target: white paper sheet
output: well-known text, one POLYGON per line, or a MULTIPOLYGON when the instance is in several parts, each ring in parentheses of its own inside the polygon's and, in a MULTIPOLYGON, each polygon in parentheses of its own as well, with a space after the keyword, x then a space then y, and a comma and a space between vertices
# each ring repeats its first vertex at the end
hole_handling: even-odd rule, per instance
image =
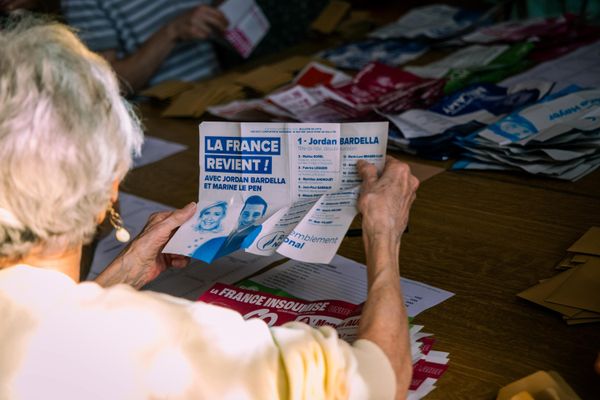
MULTIPOLYGON (((366 266, 339 255, 334 258, 330 264, 314 264, 295 261, 291 260, 251 279, 255 282, 266 286, 283 290, 294 296, 311 301, 327 299, 346 301, 355 304, 359 304, 365 301, 367 296, 367 287, 366 266)), ((409 318, 413 317, 453 296, 453 293, 405 278, 400 279, 409 318)))
POLYGON ((552 91, 555 93, 570 85, 575 84, 583 87, 600 88, 600 40, 592 44, 582 47, 566 55, 555 60, 544 62, 525 72, 511 77, 500 83, 503 86, 510 86, 522 82, 532 80, 546 80, 552 82, 557 82, 552 91))
MULTIPOLYGON (((159 203, 148 200, 129 194, 121 192, 119 196, 120 212, 122 218, 127 229, 130 233, 132 238, 136 237, 142 230, 151 214, 155 212, 173 210, 173 208, 159 203)), ((107 265, 111 263, 127 244, 123 243, 117 241, 113 233, 111 233, 100 241, 97 246, 92 263, 90 272, 87 278, 89 280, 93 279, 105 269, 107 265)))
POLYGON ((133 164, 133 168, 139 167, 156 162, 187 149, 188 147, 182 144, 168 141, 150 136, 145 136, 140 157, 134 159, 133 164))
POLYGON ((424 66, 408 66, 403 69, 419 76, 431 78, 442 78, 450 69, 459 68, 464 68, 477 67, 486 65, 508 49, 509 45, 495 45, 491 46, 471 45, 455 52, 442 59, 424 66))
POLYGON ((160 276, 153 282, 146 286, 144 290, 151 290, 165 293, 195 301, 200 295, 211 287, 216 282, 232 284, 252 274, 257 272, 271 264, 284 258, 277 254, 267 257, 255 255, 241 251, 232 254, 219 259, 210 265, 196 260, 183 270, 170 270, 160 276))
POLYGON ((219 8, 230 23, 225 33, 225 37, 238 52, 245 58, 249 56, 260 41, 266 34, 270 27, 269 21, 254 0, 226 0, 219 8))

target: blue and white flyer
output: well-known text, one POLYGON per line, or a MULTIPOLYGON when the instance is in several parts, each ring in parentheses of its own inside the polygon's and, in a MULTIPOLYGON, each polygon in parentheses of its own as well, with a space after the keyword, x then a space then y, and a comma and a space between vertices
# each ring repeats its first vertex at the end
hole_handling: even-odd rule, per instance
POLYGON ((385 162, 388 128, 388 122, 336 123, 259 123, 204 122, 200 126, 200 164, 199 197, 196 215, 180 227, 163 251, 192 257, 208 263, 242 248, 251 253, 267 256, 276 253, 303 262, 328 263, 333 259, 350 224, 357 213, 356 205, 360 182, 356 167, 357 161, 363 159, 375 164, 380 171, 385 162))

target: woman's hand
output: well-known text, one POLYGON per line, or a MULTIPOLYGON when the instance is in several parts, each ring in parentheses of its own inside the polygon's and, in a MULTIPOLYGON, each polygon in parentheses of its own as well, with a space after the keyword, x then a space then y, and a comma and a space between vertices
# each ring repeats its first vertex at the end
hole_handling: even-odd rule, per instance
POLYGON ((229 22, 221 11, 215 8, 205 5, 201 5, 179 16, 170 22, 168 26, 174 39, 179 40, 198 40, 207 39, 215 32, 222 33, 227 29, 229 22))
POLYGON ((361 192, 358 202, 358 208, 362 215, 362 227, 365 237, 373 239, 380 237, 391 238, 394 243, 399 243, 401 236, 407 225, 410 208, 415 198, 419 183, 418 179, 413 176, 408 165, 388 156, 381 177, 378 177, 377 169, 374 165, 362 160, 357 164, 359 174, 362 179, 361 192))
POLYGON ((100 285, 106 287, 121 283, 128 284, 138 289, 150 282, 169 267, 182 268, 188 265, 189 258, 180 255, 162 254, 162 250, 177 228, 194 215, 196 207, 196 203, 190 203, 184 208, 170 212, 161 212, 152 214, 143 230, 95 280, 100 285))

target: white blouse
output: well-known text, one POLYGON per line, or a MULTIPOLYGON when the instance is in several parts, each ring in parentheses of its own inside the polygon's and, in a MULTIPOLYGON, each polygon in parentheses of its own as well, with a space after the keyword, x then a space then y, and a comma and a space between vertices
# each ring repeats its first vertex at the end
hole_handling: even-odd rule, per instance
POLYGON ((123 284, 105 289, 91 282, 77 284, 59 272, 22 265, 0 270, 0 399, 76 399, 80 400, 159 399, 354 399, 392 399, 395 393, 395 378, 389 360, 378 346, 367 340, 358 340, 352 346, 339 339, 334 329, 327 327, 314 329, 300 323, 291 323, 271 329, 260 319, 244 321, 238 312, 199 302, 193 302, 153 292, 139 292, 123 284))

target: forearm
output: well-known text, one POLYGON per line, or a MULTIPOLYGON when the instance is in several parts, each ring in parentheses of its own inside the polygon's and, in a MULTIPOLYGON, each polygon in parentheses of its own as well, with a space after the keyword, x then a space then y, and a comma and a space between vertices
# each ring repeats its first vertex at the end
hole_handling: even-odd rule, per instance
POLYGON ((137 289, 139 289, 145 285, 148 280, 143 270, 138 268, 132 268, 125 260, 125 256, 119 256, 101 273, 93 281, 105 288, 119 284, 127 284, 137 289))
POLYGON ((114 52, 103 53, 106 59, 110 62, 118 76, 126 82, 133 91, 137 91, 145 87, 148 82, 173 49, 177 40, 177 36, 175 30, 171 24, 167 24, 157 31, 134 53, 119 60, 114 52))
POLYGON ((365 248, 367 257, 368 273, 368 296, 363 311, 359 327, 359 338, 367 339, 378 345, 388 357, 393 368, 397 379, 397 399, 405 398, 410 383, 412 371, 410 344, 408 334, 408 320, 401 292, 399 268, 399 241, 392 237, 383 235, 374 238, 365 235, 365 248))

